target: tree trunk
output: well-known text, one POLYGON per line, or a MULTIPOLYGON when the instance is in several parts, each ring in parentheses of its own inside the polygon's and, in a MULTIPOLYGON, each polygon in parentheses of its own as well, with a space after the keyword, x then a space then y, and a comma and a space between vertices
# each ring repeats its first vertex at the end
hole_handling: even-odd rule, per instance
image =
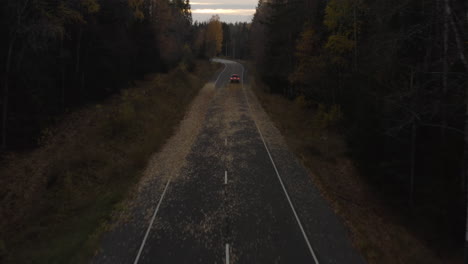
POLYGON ((417 136, 416 138, 417 129, 415 121, 413 121, 411 135, 411 163, 410 180, 409 201, 410 208, 414 208, 415 198, 414 199, 415 185, 415 169, 416 149, 416 142, 417 136))
POLYGON ((76 88, 78 92, 78 100, 83 100, 83 91, 81 85, 80 65, 81 61, 81 54, 82 34, 82 28, 80 27, 78 31, 77 41, 76 54, 75 71, 75 75, 74 77, 76 88))
POLYGON ((82 33, 82 28, 80 27, 78 32, 77 41, 76 55, 75 72, 76 79, 78 79, 79 74, 80 60, 80 56, 82 33))
MULTIPOLYGON (((411 136, 410 167, 411 165, 410 171, 410 175, 409 198, 409 202, 410 208, 414 208, 414 204, 415 178, 416 156, 416 150, 417 130, 416 119, 417 118, 413 117, 413 120, 411 132, 411 136)), ((412 91, 413 101, 413 110, 414 112, 417 108, 416 99, 417 101, 417 91, 415 91, 414 86, 414 71, 411 72, 410 89, 411 93, 412 91)))
MULTIPOLYGON (((463 190, 465 216, 465 235, 464 258, 464 263, 468 264, 468 84, 466 84, 465 93, 465 106, 464 129, 464 150, 463 154, 462 163, 461 181, 463 185, 462 188, 463 190)), ((465 50, 463 46, 463 40, 452 15, 450 6, 447 0, 445 0, 445 9, 448 14, 448 19, 450 19, 450 23, 452 28, 454 32, 457 51, 458 56, 465 68, 465 72, 468 73, 468 63, 465 54, 465 50)), ((464 27, 468 22, 468 15, 465 20, 461 20, 461 27, 464 27)))
POLYGON ((5 150, 7 146, 7 136, 8 114, 9 92, 9 78, 11 66, 11 59, 13 51, 14 44, 16 40, 16 36, 13 36, 9 44, 8 48, 6 64, 6 67, 3 90, 3 100, 2 105, 3 103, 2 114, 2 137, 1 146, 3 150, 5 150))
POLYGON ((233 58, 235 61, 236 57, 236 43, 234 39, 233 44, 233 58))
POLYGON ((66 106, 66 101, 65 84, 65 67, 62 67, 61 70, 61 97, 60 99, 62 107, 62 111, 65 112, 66 106))
POLYGON ((466 93, 465 97, 466 97, 465 101, 466 105, 465 116, 465 121, 464 128, 465 126, 464 143, 464 153, 463 160, 462 173, 464 181, 464 185, 465 209, 466 218, 465 235, 465 259, 464 264, 468 264, 468 83, 466 86, 466 93))
POLYGON ((17 38, 18 30, 22 24, 23 16, 24 13, 29 4, 29 0, 26 0, 22 6, 20 4, 17 6, 16 29, 12 32, 11 37, 10 44, 9 42, 8 48, 5 69, 5 74, 3 86, 3 90, 2 125, 1 147, 4 151, 7 146, 7 137, 8 115, 9 93, 9 80, 11 68, 11 61, 13 53, 14 46, 17 38))
POLYGON ((356 5, 356 1, 354 1, 353 15, 354 19, 354 45, 355 43, 354 52, 354 70, 357 71, 357 58, 358 56, 357 51, 358 53, 357 46, 357 24, 356 5))
POLYGON ((447 161, 448 155, 447 150, 447 133, 446 129, 447 125, 447 110, 446 103, 447 105, 448 87, 448 46, 449 36, 448 19, 449 15, 448 4, 448 0, 444 0, 443 11, 444 9, 442 20, 443 18, 443 47, 442 60, 443 64, 442 75, 442 94, 440 108, 442 121, 441 122, 441 147, 442 163, 441 174, 445 176, 447 169, 447 161))

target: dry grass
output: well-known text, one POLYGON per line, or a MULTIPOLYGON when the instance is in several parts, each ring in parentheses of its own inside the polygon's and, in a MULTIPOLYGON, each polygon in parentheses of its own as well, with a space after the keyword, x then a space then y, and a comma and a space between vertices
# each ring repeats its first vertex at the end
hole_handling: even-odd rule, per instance
POLYGON ((113 210, 118 207, 129 191, 138 181, 152 153, 156 152, 170 136, 184 115, 188 105, 208 79, 219 66, 204 62, 198 64, 197 71, 191 74, 179 68, 168 74, 147 76, 144 81, 138 82, 135 87, 124 90, 118 95, 101 105, 89 106, 66 117, 60 126, 44 131, 42 147, 30 153, 12 155, 6 158, 0 168, 0 263, 85 263, 96 248, 99 236, 105 228, 113 210))
POLYGON ((281 96, 268 93, 262 83, 253 81, 252 87, 262 105, 282 134, 291 148, 309 170, 318 188, 348 228, 354 245, 361 253, 369 263, 387 264, 404 263, 412 264, 421 263, 458 263, 458 258, 440 260, 415 236, 408 229, 398 224, 398 220, 384 207, 370 191, 369 187, 359 174, 352 160, 346 155, 347 147, 342 137, 333 128, 327 129, 318 124, 317 116, 323 114, 307 108, 302 100, 290 101, 281 96))

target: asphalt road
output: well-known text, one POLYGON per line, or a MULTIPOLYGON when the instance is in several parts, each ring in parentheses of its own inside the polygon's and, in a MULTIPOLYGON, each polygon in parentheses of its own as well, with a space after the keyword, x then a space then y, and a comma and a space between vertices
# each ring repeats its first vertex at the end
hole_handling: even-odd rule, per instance
POLYGON ((154 197, 131 210, 130 220, 119 224, 104 236, 101 250, 93 259, 93 263, 364 263, 362 259, 352 247, 345 228, 317 191, 305 169, 299 164, 292 153, 281 144, 276 144, 275 137, 271 136, 272 123, 260 113, 261 107, 249 90, 247 73, 242 65, 233 61, 217 60, 225 65, 224 69, 213 78, 216 94, 208 105, 201 128, 184 160, 178 176, 170 177, 152 187, 150 181, 142 192, 146 192, 145 197, 154 197), (238 84, 229 84, 230 74, 239 74, 243 81, 238 84))

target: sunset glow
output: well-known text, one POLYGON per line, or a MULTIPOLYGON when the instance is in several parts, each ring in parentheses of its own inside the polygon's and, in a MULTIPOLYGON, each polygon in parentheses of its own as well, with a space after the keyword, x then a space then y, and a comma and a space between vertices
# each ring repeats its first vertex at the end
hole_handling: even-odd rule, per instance
POLYGON ((255 11, 255 9, 195 9, 191 11, 194 14, 226 14, 245 15, 253 15, 255 11))
POLYGON ((239 22, 250 22, 253 16, 257 2, 256 0, 240 0, 236 1, 220 0, 216 1, 212 0, 202 0, 199 2, 191 2, 191 9, 193 16, 194 21, 198 21, 200 22, 207 21, 213 15, 219 15, 221 20, 222 21, 230 23, 239 22))

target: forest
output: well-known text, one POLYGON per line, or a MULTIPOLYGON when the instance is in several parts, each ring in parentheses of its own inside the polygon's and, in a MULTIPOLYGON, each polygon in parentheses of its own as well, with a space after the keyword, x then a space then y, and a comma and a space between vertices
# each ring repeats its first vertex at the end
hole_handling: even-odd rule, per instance
MULTIPOLYGON (((12 153, 26 153, 40 147, 49 135, 49 128, 61 123, 70 113, 87 106, 102 103, 154 73, 167 73, 180 69, 185 73, 196 73, 197 61, 220 57, 246 61, 255 69, 256 78, 267 87, 266 92, 299 102, 319 115, 327 117, 325 128, 343 135, 349 148, 349 155, 355 162, 361 175, 396 218, 441 254, 451 254, 463 246, 466 221, 468 187, 468 3, 461 0, 260 0, 251 23, 225 23, 216 15, 206 22, 192 21, 190 0, 1 0, 0 5, 1 62, 0 93, 0 160, 12 153)), ((0 193, 0 199, 33 199, 25 196, 0 193)), ((0 232, 15 222, 3 219, 0 223, 0 232)), ((0 261, 3 246, 0 238, 0 261)))
POLYGON ((256 70, 271 92, 292 99, 301 98, 308 107, 338 123, 334 128, 344 135, 351 150, 349 154, 357 162, 359 169, 376 194, 406 223, 435 248, 444 248, 450 251, 463 245, 466 205, 468 156, 467 147, 467 75, 468 71, 467 58, 467 1, 449 0, 289 0, 260 0, 251 27, 250 38, 251 52, 256 70))
POLYGON ((219 18, 192 26, 192 20, 189 0, 159 0, 155 1, 143 0, 114 1, 108 0, 3 0, 1 4, 0 30, 4 37, 1 43, 2 86, 1 101, 2 108, 1 125, 1 142, 2 150, 26 150, 37 146, 45 129, 54 124, 65 114, 80 106, 100 101, 132 84, 134 80, 142 79, 145 74, 157 72, 167 72, 183 62, 192 72, 195 59, 216 55, 215 40, 222 36, 219 18))
POLYGON ((4 34, 1 42, 0 129, 0 263, 51 263, 79 263, 96 249, 88 246, 107 220, 115 206, 124 199, 134 185, 151 154, 160 148, 184 115, 186 107, 216 69, 207 59, 220 52, 222 40, 222 26, 218 16, 202 23, 193 23, 189 0, 1 0, 0 5, 0 32, 4 34))

